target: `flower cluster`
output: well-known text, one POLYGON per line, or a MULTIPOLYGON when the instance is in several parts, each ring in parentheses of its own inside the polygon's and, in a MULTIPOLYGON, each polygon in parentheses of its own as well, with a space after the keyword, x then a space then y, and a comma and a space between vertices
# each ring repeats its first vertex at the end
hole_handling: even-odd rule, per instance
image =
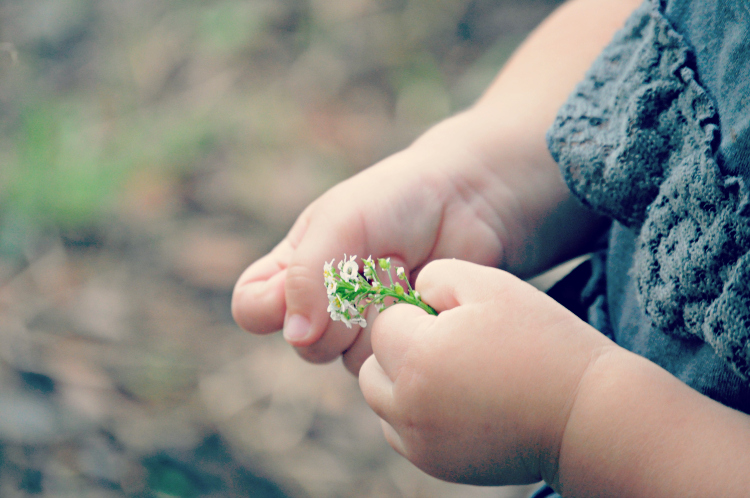
POLYGON ((352 324, 364 327, 366 323, 363 313, 368 306, 373 305, 381 312, 386 305, 385 300, 392 297, 393 302, 404 302, 418 306, 433 315, 437 315, 436 311, 422 301, 419 293, 413 290, 406 276, 404 268, 400 267, 396 268, 397 279, 405 283, 407 289, 399 282, 394 280, 391 274, 391 265, 390 258, 378 259, 377 263, 380 269, 387 273, 390 285, 386 286, 380 279, 376 269, 376 265, 371 256, 366 259, 362 259, 363 271, 361 275, 355 255, 348 258, 345 254, 343 259, 334 268, 333 261, 324 263, 324 280, 328 296, 329 304, 327 311, 331 314, 331 318, 336 321, 341 321, 351 328, 352 324))

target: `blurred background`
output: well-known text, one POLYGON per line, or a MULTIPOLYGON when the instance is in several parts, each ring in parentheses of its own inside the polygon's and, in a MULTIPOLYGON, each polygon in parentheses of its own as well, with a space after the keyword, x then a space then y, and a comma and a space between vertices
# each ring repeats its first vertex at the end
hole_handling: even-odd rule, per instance
POLYGON ((354 380, 339 363, 315 367, 299 360, 278 335, 258 339, 240 331, 232 321, 229 304, 233 283, 244 268, 280 240, 303 207, 332 185, 405 146, 431 124, 471 104, 519 42, 559 2, 547 0, 0 0, 0 497, 37 495, 83 497, 449 497, 523 497, 531 488, 486 489, 445 484, 420 473, 388 447, 354 380))

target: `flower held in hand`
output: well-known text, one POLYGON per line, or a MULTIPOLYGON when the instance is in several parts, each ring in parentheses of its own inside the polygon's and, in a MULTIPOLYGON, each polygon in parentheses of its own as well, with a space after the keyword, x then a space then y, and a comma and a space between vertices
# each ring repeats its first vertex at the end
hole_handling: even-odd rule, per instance
POLYGON ((366 321, 363 316, 364 311, 368 306, 373 305, 380 311, 385 308, 384 299, 391 297, 397 302, 403 302, 415 305, 433 315, 437 315, 436 311, 422 301, 419 293, 413 290, 406 276, 404 268, 400 267, 396 268, 397 278, 406 283, 408 291, 398 282, 394 282, 390 272, 391 267, 390 258, 378 259, 378 264, 382 270, 387 272, 390 285, 386 287, 379 279, 372 256, 362 260, 364 277, 359 272, 359 266, 356 261, 356 255, 349 258, 344 254, 344 259, 337 264, 338 274, 333 265, 334 260, 324 263, 324 280, 329 301, 328 311, 334 321, 341 321, 351 328, 352 324, 366 326, 366 321))

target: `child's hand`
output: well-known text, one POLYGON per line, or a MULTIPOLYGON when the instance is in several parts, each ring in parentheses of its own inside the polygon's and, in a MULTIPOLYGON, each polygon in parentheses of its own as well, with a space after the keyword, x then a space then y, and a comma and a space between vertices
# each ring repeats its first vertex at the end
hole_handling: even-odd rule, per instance
POLYGON ((498 265, 503 262, 503 239, 511 229, 506 226, 511 218, 519 215, 515 196, 467 144, 466 135, 472 135, 471 126, 453 125, 463 117, 459 116, 438 126, 410 147, 331 189, 307 208, 301 215, 286 238, 268 255, 251 265, 238 281, 233 298, 233 313, 239 325, 254 333, 271 333, 284 327, 284 336, 306 359, 316 362, 333 360, 345 351, 344 362, 353 373, 371 353, 368 330, 348 329, 340 323, 330 323, 322 272, 324 262, 345 253, 377 257, 391 257, 395 266, 402 266, 412 275, 432 259, 455 257, 487 265, 498 265))
POLYGON ((397 305, 386 310, 374 323, 371 336, 374 353, 364 364, 360 372, 360 385, 367 401, 382 420, 386 437, 393 448, 427 473, 445 480, 478 484, 519 484, 554 478, 563 433, 579 382, 590 363, 614 344, 543 293, 506 272, 459 261, 444 260, 431 263, 420 273, 416 286, 424 300, 440 312, 436 318, 413 306, 397 305))
POLYGON ((234 318, 242 328, 258 333, 269 333, 284 327, 286 339, 309 361, 328 361, 344 352, 344 362, 353 373, 370 354, 369 331, 330 323, 322 275, 323 263, 343 254, 392 258, 394 266, 404 266, 412 276, 431 260, 454 257, 528 276, 588 249, 587 244, 594 240, 602 220, 588 213, 572 198, 546 148, 545 133, 560 107, 603 46, 640 0, 601 2, 594 0, 567 2, 524 42, 480 100, 472 108, 435 126, 407 149, 328 191, 306 209, 288 235, 270 254, 253 264, 238 280, 232 302, 234 318))

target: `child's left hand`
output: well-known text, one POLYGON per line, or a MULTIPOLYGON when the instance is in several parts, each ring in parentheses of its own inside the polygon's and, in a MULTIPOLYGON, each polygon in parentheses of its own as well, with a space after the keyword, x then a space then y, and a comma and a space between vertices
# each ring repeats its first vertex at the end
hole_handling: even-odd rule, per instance
POLYGON ((448 481, 478 484, 520 484, 555 478, 563 434, 579 383, 589 365, 603 352, 616 345, 543 293, 506 272, 456 260, 442 260, 428 264, 419 275, 416 285, 424 300, 441 313, 436 318, 416 307, 403 304, 390 307, 374 323, 372 331, 373 354, 360 370, 360 386, 369 405, 381 417, 386 438, 394 449, 427 473, 448 481))

